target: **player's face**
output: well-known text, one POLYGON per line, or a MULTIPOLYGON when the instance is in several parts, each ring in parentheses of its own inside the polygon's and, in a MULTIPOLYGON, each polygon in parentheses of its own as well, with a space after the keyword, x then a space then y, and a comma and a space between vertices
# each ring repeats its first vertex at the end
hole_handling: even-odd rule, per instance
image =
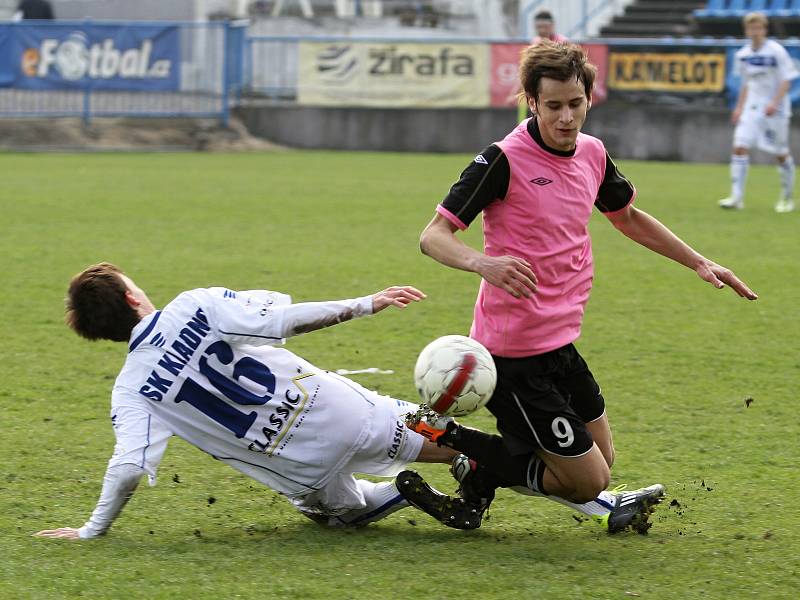
POLYGON ((538 36, 544 39, 549 39, 553 35, 554 31, 554 23, 549 20, 535 20, 534 24, 537 36, 538 36))
POLYGON ((576 78, 572 78, 566 81, 560 81, 549 78, 541 78, 539 86, 538 100, 529 99, 530 108, 537 116, 541 135, 546 145, 552 148, 563 151, 569 151, 575 148, 577 136, 586 118, 591 102, 586 96, 583 83, 576 78))
POLYGON ((138 287, 132 279, 123 274, 119 274, 131 294, 139 303, 137 310, 140 314, 145 315, 155 311, 155 307, 142 289, 138 287))
POLYGON ((757 21, 751 21, 745 27, 745 36, 750 39, 753 45, 757 47, 763 43, 767 35, 767 27, 763 22, 757 21))

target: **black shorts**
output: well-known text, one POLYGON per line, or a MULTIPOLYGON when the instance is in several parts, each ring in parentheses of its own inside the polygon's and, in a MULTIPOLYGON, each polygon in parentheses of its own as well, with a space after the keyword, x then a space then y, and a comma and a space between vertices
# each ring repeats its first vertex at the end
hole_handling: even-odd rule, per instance
POLYGON ((586 363, 571 343, 563 347, 541 355, 521 358, 494 357, 498 375, 496 389, 487 407, 497 419, 497 427, 509 451, 515 455, 526 454, 539 449, 564 457, 576 457, 584 454, 592 448, 593 440, 585 424, 603 417, 605 405, 600 389, 586 363))

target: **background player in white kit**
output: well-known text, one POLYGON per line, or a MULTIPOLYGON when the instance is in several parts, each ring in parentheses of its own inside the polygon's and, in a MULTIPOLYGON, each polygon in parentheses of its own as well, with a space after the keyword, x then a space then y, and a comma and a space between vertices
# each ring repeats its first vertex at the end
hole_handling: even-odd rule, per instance
POLYGON ((171 436, 176 435, 232 467, 286 496, 303 514, 330 526, 367 524, 410 504, 423 505, 434 517, 437 510, 457 511, 464 502, 436 493, 414 472, 404 472, 402 495, 394 482, 375 483, 353 478, 354 472, 394 477, 411 461, 449 463, 457 452, 435 445, 404 425, 403 415, 417 406, 372 392, 352 381, 320 369, 287 350, 273 347, 288 337, 424 299, 424 294, 411 286, 393 287, 369 296, 350 300, 292 304, 289 295, 265 291, 236 292, 223 288, 198 289, 182 293, 159 312, 136 284, 113 265, 103 262, 79 273, 71 280, 67 301, 67 322, 81 337, 129 342, 129 354, 113 388, 111 416, 117 444, 105 475, 101 496, 91 517, 82 527, 39 531, 41 537, 93 538, 106 532, 146 473, 154 486, 156 471, 171 436))
POLYGON ((795 168, 789 145, 789 133, 791 106, 788 92, 792 80, 799 75, 792 59, 784 47, 774 40, 767 39, 768 19, 763 13, 753 12, 746 15, 743 20, 745 35, 751 42, 737 51, 734 61, 734 72, 742 78, 738 101, 730 119, 736 124, 731 161, 731 196, 719 201, 720 207, 728 209, 742 209, 744 205, 744 193, 749 163, 749 149, 754 146, 776 156, 781 184, 781 194, 775 208, 778 213, 794 211, 793 193, 795 168))

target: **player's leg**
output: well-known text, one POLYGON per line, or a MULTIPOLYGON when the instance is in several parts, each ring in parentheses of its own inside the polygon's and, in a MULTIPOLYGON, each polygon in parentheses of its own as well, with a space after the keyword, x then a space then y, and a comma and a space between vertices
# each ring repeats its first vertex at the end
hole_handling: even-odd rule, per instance
POLYGON ((453 474, 462 484, 462 496, 484 509, 493 498, 495 487, 507 487, 533 495, 542 495, 592 517, 607 526, 610 532, 641 524, 647 527, 646 519, 650 506, 663 496, 663 487, 659 485, 645 491, 638 490, 625 496, 605 491, 614 457, 614 450, 603 397, 586 364, 571 345, 547 356, 516 360, 498 360, 498 386, 489 407, 498 419, 498 427, 505 433, 503 438, 461 426, 450 425, 434 435, 438 442, 459 449, 471 458, 461 456, 453 463, 453 474), (609 519, 624 500, 627 516, 609 519))
POLYGON ((729 197, 719 200, 719 207, 727 209, 740 209, 744 207, 744 195, 749 166, 749 149, 756 141, 760 128, 760 117, 756 111, 744 111, 734 131, 733 149, 730 166, 731 191, 729 197))
POLYGON ((782 116, 773 116, 766 119, 767 125, 758 146, 775 155, 780 179, 781 191, 779 198, 775 206, 775 211, 779 213, 790 212, 794 210, 793 192, 795 180, 795 166, 789 145, 789 118, 782 116))
POLYGON ((480 526, 480 516, 470 512, 462 499, 442 494, 429 485, 419 474, 404 469, 412 462, 436 462, 449 464, 458 453, 453 449, 439 446, 407 427, 404 421, 405 413, 416 411, 417 405, 376 394, 370 397, 375 406, 373 425, 364 442, 343 471, 348 475, 359 473, 381 476, 397 476, 395 481, 376 483, 357 479, 357 485, 364 504, 346 512, 337 514, 330 524, 335 525, 362 525, 379 520, 400 509, 411 505, 425 512, 448 526, 469 529, 480 526))
POLYGON ((650 525, 648 519, 653 505, 661 501, 664 495, 664 486, 657 484, 635 491, 618 493, 606 491, 608 479, 600 490, 590 487, 598 483, 597 479, 586 481, 582 473, 586 466, 579 463, 584 460, 591 460, 595 476, 610 475, 610 468, 614 461, 614 450, 612 436, 601 391, 586 363, 574 347, 570 346, 562 354, 562 369, 557 385, 558 389, 569 401, 570 406, 583 422, 594 444, 591 450, 584 455, 576 457, 565 457, 545 447, 537 453, 548 467, 542 479, 543 492, 549 494, 552 499, 590 516, 605 526, 612 533, 630 527, 642 533, 646 532, 650 525), (559 491, 548 487, 560 483, 568 489, 559 491), (548 471, 553 475, 552 479, 547 479, 548 471), (604 469, 601 460, 606 466, 608 470, 604 469))
MULTIPOLYGON (((342 475, 333 485, 339 489, 357 486, 360 505, 345 511, 338 510, 323 520, 314 519, 334 527, 359 527, 380 520, 401 509, 411 506, 423 511, 447 526, 462 529, 474 529, 481 525, 481 514, 466 505, 461 498, 448 496, 434 489, 417 472, 402 470, 393 481, 376 483, 363 479, 355 479, 351 473, 342 475)), ((454 450, 439 446, 427 440, 423 440, 418 454, 414 458, 411 452, 405 456, 399 456, 396 462, 405 464, 405 460, 413 458, 418 462, 441 462, 448 463, 458 454, 454 450)), ((374 457, 369 451, 353 458, 346 470, 361 472, 378 471, 387 472, 381 461, 374 462, 374 457)), ((413 432, 408 433, 412 436, 417 435, 413 432)))

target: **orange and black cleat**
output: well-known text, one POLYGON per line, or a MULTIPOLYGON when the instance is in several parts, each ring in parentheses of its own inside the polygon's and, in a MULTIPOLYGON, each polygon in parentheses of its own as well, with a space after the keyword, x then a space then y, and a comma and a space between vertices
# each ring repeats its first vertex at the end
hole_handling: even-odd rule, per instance
POLYGON ((426 405, 422 405, 415 413, 406 415, 406 426, 431 441, 443 446, 442 437, 447 434, 453 431, 458 425, 452 417, 443 416, 430 409, 426 405))

